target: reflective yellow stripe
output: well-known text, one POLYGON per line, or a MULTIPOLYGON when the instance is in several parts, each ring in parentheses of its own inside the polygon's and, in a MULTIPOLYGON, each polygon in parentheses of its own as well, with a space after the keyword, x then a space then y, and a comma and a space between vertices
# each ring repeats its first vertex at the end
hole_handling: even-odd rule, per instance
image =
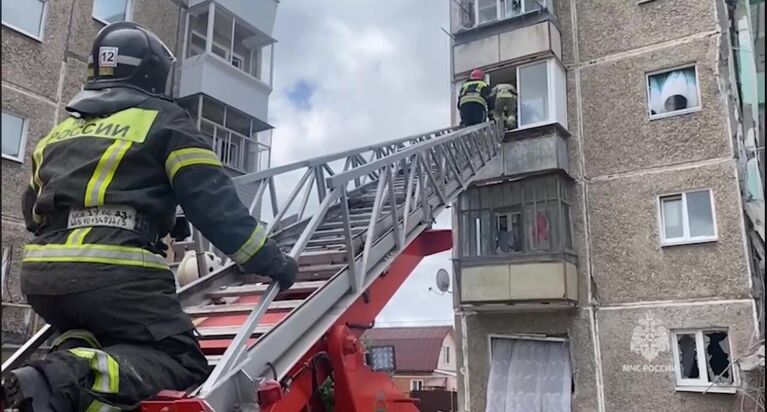
POLYGON ((66 244, 71 245, 82 245, 84 241, 85 236, 92 230, 91 226, 86 228, 81 228, 75 229, 67 236, 66 244))
POLYGON ((171 184, 178 171, 184 167, 195 165, 202 165, 223 166, 215 153, 211 149, 197 148, 186 148, 173 151, 169 154, 165 164, 166 174, 171 184))
MULTIPOLYGON (((86 348, 72 348, 69 352, 88 361, 91 370, 94 376, 94 382, 92 389, 96 392, 106 394, 115 394, 119 393, 119 366, 115 359, 107 353, 98 349, 86 348)), ((99 401, 93 401, 86 410, 90 412, 118 411, 119 409, 108 405, 99 401)))
POLYGON ((135 247, 89 244, 75 245, 61 244, 33 245, 25 245, 23 263, 38 262, 64 262, 97 263, 128 266, 134 266, 167 270, 168 266, 165 259, 146 250, 135 247))
POLYGON ((472 102, 479 103, 483 105, 484 107, 488 107, 487 106, 486 100, 481 97, 473 96, 465 96, 460 98, 460 105, 461 105, 472 102))
POLYGON ((87 207, 98 206, 103 205, 106 192, 123 157, 132 144, 130 141, 118 140, 109 146, 101 157, 87 185, 86 190, 84 204, 87 207))
POLYGON ((65 120, 52 129, 50 133, 38 143, 36 150, 43 150, 48 145, 71 139, 83 137, 91 137, 130 141, 136 143, 144 142, 159 111, 154 110, 135 108, 130 108, 112 114, 106 117, 101 117, 85 119, 70 117, 65 120))
POLYGON ((66 332, 57 337, 52 344, 53 349, 57 347, 66 341, 72 339, 77 339, 82 340, 89 344, 92 348, 100 349, 101 345, 96 338, 92 333, 86 330, 78 329, 74 329, 66 332))
POLYGON ((241 247, 237 251, 230 255, 232 260, 239 264, 244 264, 254 256, 263 246, 267 238, 266 234, 263 228, 259 224, 253 231, 249 237, 241 247))

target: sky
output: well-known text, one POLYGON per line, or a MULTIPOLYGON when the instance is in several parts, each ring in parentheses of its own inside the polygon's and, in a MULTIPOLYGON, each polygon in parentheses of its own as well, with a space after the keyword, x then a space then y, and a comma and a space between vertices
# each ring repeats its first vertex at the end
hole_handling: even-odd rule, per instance
MULTIPOLYGON (((276 166, 295 161, 446 127, 450 124, 449 38, 440 28, 449 28, 449 3, 444 0, 390 0, 383 2, 372 0, 284 0, 279 5, 275 24, 274 89, 270 101, 270 123, 275 127, 272 143, 272 165, 276 166)), ((376 324, 382 326, 452 324, 452 297, 430 291, 437 271, 442 268, 452 272, 449 251, 424 259, 380 315, 376 324)), ((449 210, 438 217, 435 228, 450 228, 449 210)))

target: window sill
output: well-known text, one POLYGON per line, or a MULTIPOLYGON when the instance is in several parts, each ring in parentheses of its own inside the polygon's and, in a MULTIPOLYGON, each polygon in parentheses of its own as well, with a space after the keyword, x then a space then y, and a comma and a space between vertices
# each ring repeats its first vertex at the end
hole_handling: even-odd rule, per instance
POLYGON ((20 164, 24 164, 24 161, 20 158, 18 157, 5 154, 2 154, 2 159, 9 160, 20 164))
POLYGON ((675 246, 684 245, 689 245, 706 243, 717 242, 719 237, 713 236, 715 237, 710 237, 690 239, 670 240, 666 240, 661 242, 661 247, 675 246))
POLYGON ((719 386, 699 385, 683 386, 677 385, 674 389, 678 392, 718 393, 721 394, 733 394, 737 393, 737 386, 719 386))
POLYGON ((37 36, 25 31, 10 24, 2 21, 2 25, 27 37, 40 43, 44 42, 43 41, 41 35, 37 35, 37 36))
POLYGON ((649 119, 650 121, 663 119, 676 116, 698 112, 702 110, 701 106, 692 108, 686 109, 665 113, 654 115, 650 114, 649 119))

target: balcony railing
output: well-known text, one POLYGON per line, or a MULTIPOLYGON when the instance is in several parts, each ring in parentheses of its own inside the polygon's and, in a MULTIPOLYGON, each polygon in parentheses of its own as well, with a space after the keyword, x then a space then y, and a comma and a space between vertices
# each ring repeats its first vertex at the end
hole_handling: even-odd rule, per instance
POLYGON ((262 152, 268 152, 271 148, 265 144, 206 119, 200 119, 200 129, 202 133, 211 139, 212 148, 216 152, 223 164, 239 172, 246 173, 254 172, 260 170, 259 165, 259 161, 262 157, 262 152))

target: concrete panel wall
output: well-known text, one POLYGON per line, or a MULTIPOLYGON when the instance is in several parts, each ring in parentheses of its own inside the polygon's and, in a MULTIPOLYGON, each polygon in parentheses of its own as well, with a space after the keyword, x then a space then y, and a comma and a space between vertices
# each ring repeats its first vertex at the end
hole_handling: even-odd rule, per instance
POLYGON ((455 73, 459 73, 471 70, 476 67, 480 67, 497 63, 499 60, 499 39, 496 35, 467 43, 454 46, 454 69, 455 73))
POLYGON ((604 388, 607 411, 643 412, 648 411, 689 411, 712 412, 741 410, 739 396, 731 394, 706 394, 675 391, 675 376, 671 367, 674 363, 671 347, 671 331, 676 329, 725 327, 729 328, 732 361, 752 345, 752 334, 754 326, 752 303, 747 300, 722 304, 697 304, 608 310, 602 309, 597 314, 604 381, 604 388), (650 335, 670 344, 650 360, 631 350, 631 341, 635 328, 642 330, 639 320, 648 318, 655 319, 650 335), (627 366, 636 368, 625 370, 627 366))
POLYGON ((668 1, 664 0, 651 1, 641 4, 633 0, 579 0, 575 3, 566 0, 555 2, 577 4, 578 40, 581 61, 587 61, 610 54, 633 49, 716 29, 715 1, 691 0, 668 1))
POLYGON ((502 148, 503 152, 504 170, 504 175, 517 175, 534 172, 559 169, 569 173, 569 167, 567 143, 564 138, 556 134, 550 134, 545 136, 526 139, 514 140, 503 144, 502 148))
POLYGON ((636 301, 705 298, 747 298, 749 291, 749 273, 746 264, 739 210, 737 181, 733 162, 725 162, 707 166, 633 176, 590 183, 588 187, 589 203, 589 229, 591 236, 593 273, 600 303, 605 304, 636 301), (713 191, 718 241, 710 243, 661 247, 659 239, 657 195, 707 187, 713 191))
POLYGON ((581 98, 584 103, 583 112, 583 126, 586 173, 590 176, 594 176, 721 157, 730 155, 730 146, 726 132, 726 121, 721 95, 718 90, 716 75, 717 37, 712 36, 686 43, 643 53, 623 59, 581 68, 581 98), (665 118, 649 120, 646 73, 693 63, 697 68, 701 106, 701 111, 665 118))
POLYGON ((478 267, 462 267, 461 272, 461 299, 465 302, 517 301, 538 300, 559 300, 564 299, 577 300, 577 281, 575 265, 565 262, 551 262, 549 263, 525 263, 498 265, 485 265, 478 267))
POLYGON ((499 40, 500 60, 503 61, 517 59, 551 49, 551 44, 550 31, 557 31, 550 22, 543 22, 534 25, 499 34, 499 40))

